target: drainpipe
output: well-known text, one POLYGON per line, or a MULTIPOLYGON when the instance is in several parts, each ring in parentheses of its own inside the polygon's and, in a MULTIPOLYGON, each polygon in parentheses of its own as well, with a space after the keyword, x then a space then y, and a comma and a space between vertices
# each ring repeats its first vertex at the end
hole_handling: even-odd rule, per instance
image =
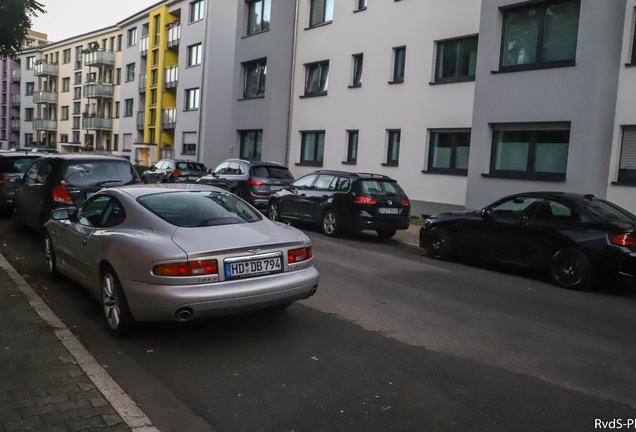
MULTIPOLYGON (((205 55, 205 60, 202 65, 202 74, 200 90, 200 101, 201 107, 199 111, 199 121, 197 137, 197 144, 196 161, 201 162, 201 135, 203 117, 208 109, 204 109, 205 106, 203 102, 204 100, 204 92, 206 76, 205 74, 208 57, 209 56, 205 55)), ((204 46, 207 51, 208 43, 208 32, 209 8, 206 8, 206 16, 204 30, 204 46)))
POLYGON ((288 117, 288 126, 285 157, 285 165, 289 167, 290 157, 290 152, 292 128, 292 119, 294 95, 295 75, 296 56, 298 27, 299 23, 299 4, 300 0, 296 0, 295 20, 294 27, 293 41, 292 60, 291 69, 290 92, 288 110, 289 108, 288 117))

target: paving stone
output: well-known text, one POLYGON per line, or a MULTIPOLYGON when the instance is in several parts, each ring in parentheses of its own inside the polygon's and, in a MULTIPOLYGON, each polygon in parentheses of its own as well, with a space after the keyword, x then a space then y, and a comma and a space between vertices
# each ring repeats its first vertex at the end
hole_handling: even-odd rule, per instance
POLYGON ((92 384, 79 383, 78 385, 81 390, 84 391, 88 391, 96 389, 96 387, 92 384))
POLYGON ((102 415, 102 417, 104 421, 108 427, 114 426, 120 423, 122 423, 122 419, 117 415, 102 415))
POLYGON ((101 397, 96 397, 98 398, 93 398, 89 399, 89 400, 93 406, 94 407, 99 407, 103 406, 108 405, 108 401, 105 398, 101 397))
POLYGON ((62 413, 69 410, 75 410, 83 408, 91 408, 92 406, 88 400, 78 400, 80 401, 66 402, 56 404, 59 411, 62 413))
POLYGON ((99 416, 95 416, 90 418, 77 421, 72 421, 66 422, 67 427, 73 432, 78 432, 84 429, 103 428, 107 426, 103 419, 99 416))
POLYGON ((40 407, 36 408, 24 408, 20 410, 20 413, 24 419, 36 416, 40 416, 44 414, 57 414, 58 411, 55 405, 51 404, 40 407))
POLYGON ((66 423, 68 421, 79 420, 81 418, 75 409, 61 413, 55 414, 45 414, 41 416, 42 419, 47 426, 50 426, 62 423, 66 423))
POLYGON ((65 394, 62 394, 58 395, 42 397, 38 397, 34 398, 33 399, 37 406, 42 406, 51 404, 68 402, 69 398, 65 394))
POLYGON ((31 430, 45 426, 43 422, 38 416, 34 418, 17 421, 7 421, 3 423, 7 432, 15 432, 21 430, 27 430, 31 429, 31 430))
POLYGON ((107 415, 111 415, 116 414, 114 410, 110 405, 106 405, 98 408, 80 409, 77 410, 79 415, 83 418, 86 419, 97 415, 102 416, 107 415))

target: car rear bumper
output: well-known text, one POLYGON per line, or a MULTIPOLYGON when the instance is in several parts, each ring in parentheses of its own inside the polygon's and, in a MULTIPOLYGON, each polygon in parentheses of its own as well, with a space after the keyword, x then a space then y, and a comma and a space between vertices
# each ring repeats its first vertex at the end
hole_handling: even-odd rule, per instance
POLYGON ((396 217, 392 218, 386 217, 367 217, 369 218, 360 217, 350 221, 349 228, 353 230, 405 230, 409 228, 410 222, 410 217, 396 217))
POLYGON ((15 193, 15 191, 10 191, 4 188, 0 187, 0 207, 8 207, 12 205, 15 193))
POLYGON ((636 253, 632 252, 622 256, 620 261, 619 268, 619 274, 632 277, 636 277, 636 253))
POLYGON ((319 278, 317 270, 313 266, 305 269, 272 275, 238 280, 197 285, 157 285, 127 280, 120 280, 134 318, 139 321, 177 321, 176 314, 185 308, 190 310, 194 319, 223 315, 266 308, 284 304, 310 297, 318 286, 319 278))

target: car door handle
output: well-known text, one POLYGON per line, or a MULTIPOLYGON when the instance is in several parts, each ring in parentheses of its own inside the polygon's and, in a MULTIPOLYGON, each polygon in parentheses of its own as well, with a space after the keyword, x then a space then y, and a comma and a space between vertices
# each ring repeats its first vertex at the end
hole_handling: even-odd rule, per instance
POLYGON ((53 230, 52 233, 52 234, 57 236, 58 234, 57 230, 53 230))
POLYGON ((84 238, 81 242, 82 245, 85 246, 87 245, 87 240, 85 239, 84 238))

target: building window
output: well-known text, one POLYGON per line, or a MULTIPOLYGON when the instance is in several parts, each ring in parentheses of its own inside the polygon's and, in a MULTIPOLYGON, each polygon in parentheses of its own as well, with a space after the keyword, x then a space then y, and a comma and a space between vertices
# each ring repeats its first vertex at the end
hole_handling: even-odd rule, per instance
POLYGON ((125 108, 124 117, 132 117, 133 113, 133 99, 127 99, 123 102, 125 102, 125 108))
POLYGON ((25 146, 27 147, 31 147, 33 143, 33 134, 31 133, 25 133, 25 146))
POLYGON ((76 72, 74 75, 74 85, 81 85, 82 81, 82 72, 76 72))
POLYGON ((135 27, 136 28, 129 29, 127 33, 127 46, 129 47, 137 44, 137 28, 135 27))
POLYGON ((158 66, 159 60, 159 51, 160 50, 156 49, 152 51, 152 66, 158 66))
POLYGON ((33 121, 34 112, 34 108, 26 108, 25 111, 25 121, 29 122, 32 121, 33 121))
POLYGON ((352 87, 360 87, 362 83, 363 63, 363 54, 357 54, 353 56, 353 72, 352 87))
POLYGON ((122 49, 122 35, 118 35, 117 38, 117 46, 116 51, 120 52, 122 49))
POLYGON ((64 121, 70 120, 69 119, 69 106, 62 106, 61 109, 61 120, 64 121))
POLYGON ((190 22, 194 22, 203 19, 204 15, 204 0, 199 0, 194 2, 190 3, 190 22))
POLYGON ((25 87, 26 95, 28 96, 33 95, 34 89, 34 82, 27 82, 25 87))
POLYGON ((119 135, 117 134, 116 133, 113 137, 113 149, 114 151, 118 151, 119 135))
POLYGON ((322 165, 323 161, 324 147, 325 135, 325 131, 312 131, 310 132, 302 132, 301 152, 301 156, 300 160, 301 164, 322 165))
POLYGON ((319 62, 305 65, 306 69, 306 75, 305 96, 311 96, 326 95, 328 89, 329 67, 329 61, 319 62))
POLYGON ((134 80, 135 78, 135 63, 131 63, 126 66, 126 82, 129 82, 134 80))
POLYGON ((501 71, 508 71, 529 69, 554 66, 562 66, 573 65, 575 61, 579 20, 580 0, 553 1, 521 7, 512 7, 503 11, 503 37, 500 67, 501 71))
POLYGON ((623 132, 622 137, 620 157, 618 179, 618 183, 623 183, 636 184, 636 126, 623 126, 623 132))
POLYGON ((115 85, 120 85, 121 83, 121 68, 117 68, 116 70, 115 77, 115 85))
POLYGON ((34 68, 35 62, 35 56, 28 56, 26 60, 26 68, 29 70, 34 68))
POLYGON ((202 44, 200 43, 198 44, 189 46, 188 49, 187 65, 190 66, 201 65, 202 48, 202 44))
POLYGON ((73 131, 72 134, 72 142, 75 143, 80 143, 80 132, 78 131, 73 131))
POLYGON ((154 128, 150 128, 149 131, 149 143, 154 144, 156 144, 156 133, 154 128))
POLYGON ((70 77, 67 77, 62 79, 62 92, 69 92, 70 90, 70 77))
POLYGON ((115 118, 119 118, 120 104, 120 102, 119 101, 115 101, 114 110, 114 116, 115 118))
POLYGON ((74 90, 74 100, 78 100, 81 99, 81 92, 82 88, 80 87, 75 87, 74 90))
POLYGON ((63 143, 68 143, 68 134, 61 134, 60 137, 60 142, 63 143))
POLYGON ((566 175, 570 133, 569 124, 551 124, 543 125, 539 124, 527 125, 503 125, 493 125, 493 144, 490 174, 494 176, 513 178, 522 178, 542 180, 564 180, 566 175))
POLYGON ((240 136, 241 140, 240 145, 240 158, 250 160, 260 160, 262 152, 262 142, 263 130, 244 130, 240 132, 240 136))
POLYGON ((158 83, 158 69, 157 71, 156 69, 151 71, 151 86, 156 86, 158 83))
POLYGON ((365 10, 367 7, 367 0, 356 0, 356 4, 357 8, 358 11, 365 10))
POLYGON ((348 141, 347 158, 346 162, 353 164, 357 163, 358 142, 359 138, 359 130, 349 130, 348 133, 348 141))
POLYGON ((259 0, 255 1, 248 2, 248 22, 247 35, 250 35, 264 31, 269 30, 271 5, 271 0, 259 0))
POLYGON ((404 82, 405 69, 405 65, 406 47, 397 47, 393 49, 393 53, 394 63, 393 72, 392 83, 400 83, 404 82))
POLYGON ((264 96, 265 90, 267 67, 266 59, 243 63, 244 73, 244 87, 243 98, 252 98, 264 96))
POLYGON ((197 132, 183 132, 183 143, 182 154, 196 154, 197 142, 197 132))
POLYGON ((193 89, 189 89, 185 91, 185 110, 187 111, 194 110, 199 108, 200 97, 199 88, 195 88, 193 89))
POLYGON ((438 131, 432 130, 430 133, 430 140, 428 164, 428 172, 435 172, 445 174, 450 174, 467 175, 468 167, 471 131, 462 130, 458 131, 438 131))
POLYGON ((81 112, 81 103, 79 102, 73 102, 73 114, 75 115, 79 115, 81 112))
POLYGON ((66 64, 71 62, 71 49, 69 48, 70 49, 65 49, 63 52, 63 64, 66 64))
POLYGON ((435 76, 435 82, 439 83, 444 82, 469 81, 475 79, 477 53, 478 39, 477 35, 463 38, 441 41, 437 41, 437 62, 435 76))
POLYGON ((160 19, 161 19, 160 15, 155 15, 153 18, 154 24, 154 28, 155 32, 154 37, 153 46, 155 46, 159 45, 160 41, 160 19))
POLYGON ((80 129, 80 117, 75 117, 74 116, 73 121, 72 129, 80 129))
POLYGON ((75 47, 75 65, 74 69, 81 69, 82 67, 82 49, 83 47, 84 46, 80 45, 75 47))
POLYGON ((157 104, 157 91, 156 89, 152 89, 150 92, 150 106, 153 106, 157 104))
POLYGON ((386 161, 385 165, 397 166, 399 162, 399 156, 401 136, 401 130, 387 130, 388 135, 387 148, 387 152, 386 161))
POLYGON ((310 19, 310 27, 316 26, 325 23, 333 21, 334 0, 311 0, 310 19))

